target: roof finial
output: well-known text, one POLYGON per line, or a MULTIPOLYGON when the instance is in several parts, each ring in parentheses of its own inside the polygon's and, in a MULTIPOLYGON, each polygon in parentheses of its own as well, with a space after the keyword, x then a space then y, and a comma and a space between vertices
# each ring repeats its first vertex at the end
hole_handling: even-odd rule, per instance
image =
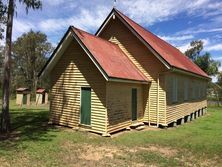
POLYGON ((117 7, 116 6, 117 0, 114 0, 113 3, 113 8, 117 7))

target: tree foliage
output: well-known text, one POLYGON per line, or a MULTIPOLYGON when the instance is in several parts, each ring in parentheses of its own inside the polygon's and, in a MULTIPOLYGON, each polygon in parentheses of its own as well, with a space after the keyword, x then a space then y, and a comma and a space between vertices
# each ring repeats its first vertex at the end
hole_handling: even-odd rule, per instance
POLYGON ((196 64, 208 74, 208 75, 213 76, 217 74, 218 74, 219 70, 220 62, 218 61, 213 60, 211 57, 210 53, 208 52, 207 52, 201 56, 197 57, 197 59, 195 61, 196 64))
POLYGON ((192 61, 195 61, 200 55, 200 53, 203 49, 203 42, 200 40, 194 40, 196 41, 192 41, 190 44, 190 50, 189 48, 186 52, 185 50, 185 55, 189 57, 192 61))
POLYGON ((218 78, 217 83, 217 84, 221 86, 222 88, 222 72, 219 72, 218 76, 217 74, 217 80, 218 78))
POLYGON ((13 50, 12 65, 13 69, 12 74, 13 72, 12 84, 13 88, 20 87, 24 87, 24 86, 29 88, 35 92, 36 88, 39 86, 38 81, 38 74, 43 67, 47 60, 47 56, 51 53, 52 49, 52 45, 47 40, 47 36, 44 34, 40 32, 35 32, 31 30, 30 32, 26 33, 25 33, 14 42, 12 52, 13 50))
POLYGON ((200 54, 203 52, 203 42, 200 40, 196 40, 198 41, 193 41, 190 43, 190 47, 185 53, 186 56, 188 57, 204 71, 210 76, 214 76, 218 74, 220 65, 221 65, 219 61, 214 60, 209 52, 205 52, 204 54, 200 54))

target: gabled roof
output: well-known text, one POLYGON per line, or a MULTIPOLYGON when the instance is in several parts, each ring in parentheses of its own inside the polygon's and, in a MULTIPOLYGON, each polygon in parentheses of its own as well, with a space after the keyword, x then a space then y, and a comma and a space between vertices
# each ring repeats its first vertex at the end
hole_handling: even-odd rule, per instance
POLYGON ((45 93, 46 91, 46 89, 42 88, 38 88, 36 91, 36 93, 45 93))
POLYGON ((74 32, 93 56, 97 62, 105 72, 108 76, 110 78, 116 78, 132 80, 141 81, 147 82, 148 80, 137 68, 118 46, 118 45, 88 33, 82 30, 72 27, 72 28, 74 32))
POLYGON ((18 91, 22 91, 29 90, 28 88, 24 88, 23 87, 15 89, 18 91))
POLYGON ((170 67, 176 68, 192 73, 205 77, 209 78, 209 76, 186 56, 177 49, 165 41, 161 39, 135 22, 125 15, 116 9, 114 8, 103 24, 99 29, 96 34, 97 35, 101 32, 105 25, 104 25, 110 17, 113 13, 114 14, 120 17, 137 35, 142 38, 142 40, 148 44, 165 62, 166 63, 170 65, 170 67))
POLYGON ((29 91, 31 91, 27 88, 20 87, 22 88, 17 88, 16 91, 18 92, 29 91))
POLYGON ((148 79, 140 71, 131 61, 117 45, 113 43, 96 36, 88 33, 84 31, 71 26, 55 50, 42 70, 39 74, 39 78, 47 72, 53 69, 53 67, 56 63, 62 56, 64 52, 64 48, 68 45, 66 41, 70 42, 73 38, 78 42, 83 49, 105 78, 106 80, 115 81, 130 82, 134 82, 147 83, 148 79))

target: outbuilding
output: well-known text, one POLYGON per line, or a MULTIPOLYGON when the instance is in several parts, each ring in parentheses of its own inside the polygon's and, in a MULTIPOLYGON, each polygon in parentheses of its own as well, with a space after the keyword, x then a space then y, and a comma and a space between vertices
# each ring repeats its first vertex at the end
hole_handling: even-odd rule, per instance
POLYGON ((30 105, 30 95, 31 93, 29 89, 27 88, 21 88, 23 87, 16 89, 16 104, 18 105, 22 105, 20 106, 25 105, 30 105))
POLYGON ((48 104, 48 91, 47 93, 46 89, 42 88, 38 88, 36 91, 36 105, 47 104, 48 104))

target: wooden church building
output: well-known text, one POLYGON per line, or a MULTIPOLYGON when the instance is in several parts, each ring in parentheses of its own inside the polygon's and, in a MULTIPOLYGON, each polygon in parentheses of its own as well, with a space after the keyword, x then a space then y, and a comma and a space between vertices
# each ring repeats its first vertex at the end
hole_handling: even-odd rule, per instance
POLYGON ((84 128, 90 131, 102 134, 106 136, 112 133, 129 127, 133 124, 142 123, 159 126, 159 125, 166 126, 179 120, 184 121, 184 118, 190 120, 196 116, 201 115, 207 106, 206 93, 206 87, 209 80, 208 75, 204 72, 177 49, 144 28, 114 8, 100 27, 95 35, 86 32, 71 26, 68 30, 50 58, 40 74, 40 77, 50 77, 51 85, 50 122, 57 124, 75 128, 80 127, 84 128))

